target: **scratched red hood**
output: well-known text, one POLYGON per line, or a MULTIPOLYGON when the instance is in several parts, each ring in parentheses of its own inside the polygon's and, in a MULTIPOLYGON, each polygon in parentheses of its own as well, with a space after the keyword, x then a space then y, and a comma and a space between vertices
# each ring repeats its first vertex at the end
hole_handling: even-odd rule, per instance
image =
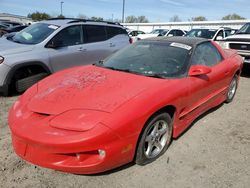
POLYGON ((59 114, 66 111, 74 109, 85 109, 111 112, 129 100, 146 90, 153 88, 157 85, 162 83, 165 80, 126 73, 94 66, 84 66, 62 71, 51 76, 38 83, 38 92, 30 101, 28 105, 29 109, 35 112, 47 114, 59 114))

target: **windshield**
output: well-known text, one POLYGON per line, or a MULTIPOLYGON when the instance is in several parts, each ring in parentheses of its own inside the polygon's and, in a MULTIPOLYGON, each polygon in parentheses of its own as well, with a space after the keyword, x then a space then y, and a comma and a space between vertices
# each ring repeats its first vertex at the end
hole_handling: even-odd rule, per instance
POLYGON ((250 34, 250 23, 248 23, 246 24, 240 28, 237 32, 237 34, 250 34))
POLYGON ((15 34, 12 39, 15 42, 25 44, 37 44, 43 41, 44 40, 52 33, 58 28, 58 26, 42 23, 36 23, 38 24, 34 24, 24 29, 20 32, 15 34))
POLYGON ((212 39, 216 33, 216 30, 202 29, 193 29, 187 33, 186 34, 185 36, 190 37, 197 37, 201 38, 212 39))
POLYGON ((183 76, 186 72, 187 66, 186 60, 192 47, 188 46, 184 44, 176 43, 172 43, 164 41, 165 42, 147 41, 140 41, 116 53, 112 56, 104 61, 103 64, 98 65, 114 70, 128 72, 141 75, 160 78, 179 77, 183 76))
POLYGON ((150 34, 159 34, 163 32, 165 30, 161 29, 157 29, 152 31, 151 30, 150 34))

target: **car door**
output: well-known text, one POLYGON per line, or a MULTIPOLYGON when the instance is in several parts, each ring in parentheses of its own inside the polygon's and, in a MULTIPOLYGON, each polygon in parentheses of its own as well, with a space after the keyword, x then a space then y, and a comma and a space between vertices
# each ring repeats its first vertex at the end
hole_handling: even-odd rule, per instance
POLYGON ((105 26, 97 25, 85 25, 83 26, 84 40, 84 44, 83 46, 86 52, 85 58, 84 61, 90 63, 95 63, 99 61, 104 59, 113 52, 112 48, 113 48, 112 44, 107 39, 106 29, 105 26))
POLYGON ((82 29, 81 25, 74 25, 63 29, 51 39, 47 46, 49 46, 49 43, 57 43, 58 45, 57 47, 53 48, 48 48, 47 47, 50 60, 50 64, 54 71, 59 71, 59 70, 78 65, 81 65, 83 61, 85 52, 83 46, 83 42, 82 29))
POLYGON ((222 56, 214 45, 210 42, 205 42, 198 45, 195 50, 191 61, 191 65, 202 65, 207 66, 211 68, 211 72, 205 75, 195 76, 188 76, 189 82, 189 104, 187 110, 188 116, 198 115, 206 110, 217 102, 222 100, 225 93, 227 84, 229 81, 229 69, 225 61, 222 56))

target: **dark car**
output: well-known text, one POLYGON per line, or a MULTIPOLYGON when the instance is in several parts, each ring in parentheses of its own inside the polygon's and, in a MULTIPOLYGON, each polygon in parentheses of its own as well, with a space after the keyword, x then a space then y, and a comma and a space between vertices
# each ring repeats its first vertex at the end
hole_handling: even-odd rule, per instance
POLYGON ((0 30, 0 36, 1 36, 5 34, 14 32, 18 32, 22 30, 28 26, 26 25, 20 25, 22 26, 17 26, 9 27, 1 29, 0 30))

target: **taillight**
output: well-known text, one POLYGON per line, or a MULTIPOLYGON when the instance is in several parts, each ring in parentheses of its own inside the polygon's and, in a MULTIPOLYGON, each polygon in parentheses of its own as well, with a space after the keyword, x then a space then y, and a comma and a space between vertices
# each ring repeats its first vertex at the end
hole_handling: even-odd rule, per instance
POLYGON ((129 43, 132 44, 133 43, 133 39, 131 38, 129 38, 129 43))

